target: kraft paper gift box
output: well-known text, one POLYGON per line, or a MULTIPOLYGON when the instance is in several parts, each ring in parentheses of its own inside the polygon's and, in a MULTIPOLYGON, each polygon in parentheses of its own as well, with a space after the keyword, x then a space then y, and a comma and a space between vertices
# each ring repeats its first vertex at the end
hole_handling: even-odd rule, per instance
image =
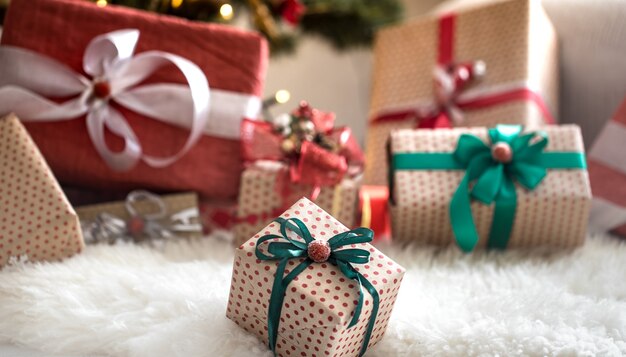
POLYGON ((385 145, 390 132, 395 129, 410 128, 435 128, 457 126, 494 126, 498 124, 520 124, 534 126, 554 121, 558 105, 558 79, 557 44, 555 32, 539 1, 527 0, 503 1, 443 15, 429 15, 417 20, 384 29, 378 32, 375 40, 373 78, 366 148, 366 169, 364 183, 370 185, 386 185, 385 145))
POLYGON ((371 231, 362 227, 350 231, 343 225, 308 199, 304 198, 297 202, 276 220, 260 231, 236 250, 227 316, 245 330, 257 336, 271 347, 275 346, 275 354, 279 356, 359 356, 363 348, 376 344, 384 335, 405 269, 400 266, 368 243, 371 239, 371 231), (281 260, 275 256, 287 256, 284 247, 295 252, 295 258, 288 257, 281 260), (275 275, 289 283, 284 285, 274 283, 275 275), (360 294, 357 276, 361 279, 363 288, 360 294), (327 241, 332 248, 319 248, 324 246, 327 241), (359 314, 355 309, 359 304, 362 308, 359 314), (290 241, 286 240, 283 234, 288 234, 290 241), (311 234, 306 238, 305 230, 311 234), (352 254, 363 257, 356 259, 352 254), (356 312, 358 321, 353 320, 356 312), (346 265, 346 259, 353 262, 346 265))
MULTIPOLYGON (((259 161, 243 171, 236 220, 234 227, 235 243, 239 245, 247 240, 253 235, 264 227, 275 217, 300 198, 304 196, 310 196, 312 189, 311 185, 293 183, 289 182, 287 165, 274 161, 259 161)), ((343 178, 337 185, 321 187, 320 194, 314 199, 315 203, 332 214, 338 221, 349 227, 354 226, 357 216, 359 197, 359 191, 362 175, 343 178)))
POLYGON ((242 165, 239 138, 240 119, 258 117, 268 58, 267 43, 260 35, 222 25, 197 22, 111 5, 101 8, 92 2, 79 0, 13 0, 8 10, 3 30, 0 60, 0 115, 5 111, 18 113, 61 184, 85 188, 117 190, 124 194, 133 189, 145 189, 164 192, 196 191, 205 197, 215 199, 234 199, 237 194, 242 165), (28 68, 24 67, 23 55, 6 54, 9 46, 33 52, 60 64, 43 69, 29 60, 28 68), (7 88, 10 84, 32 92, 36 97, 49 99, 55 102, 35 100, 30 96, 8 99, 7 88), (174 61, 183 68, 189 79, 171 62, 173 55, 178 56, 174 61), (119 47, 117 59, 110 51, 113 42, 119 47), (118 65, 130 54, 132 58, 126 67, 118 65), (67 104, 61 113, 52 104, 67 104), (207 79, 210 90, 210 103, 207 99, 207 86, 203 79, 207 79), (115 40, 108 44, 98 35, 115 40), (190 96, 188 79, 194 89, 190 96), (126 147, 128 152, 116 155, 126 147), (76 100, 79 105, 68 105, 76 100))
POLYGON ((181 193, 164 195, 160 196, 144 190, 135 190, 128 195, 125 201, 112 202, 88 205, 77 207, 76 211, 82 223, 85 240, 89 243, 95 243, 101 241, 113 242, 117 239, 131 239, 137 242, 151 239, 170 238, 198 238, 202 236, 197 195, 193 193, 181 193), (105 229, 106 223, 115 225, 114 230, 107 233, 100 229, 105 229))
POLYGON ((562 248, 573 247, 583 244, 586 234, 588 216, 591 203, 591 193, 585 161, 583 143, 579 127, 574 125, 552 126, 520 132, 521 126, 502 125, 491 129, 478 128, 430 130, 426 129, 393 131, 390 142, 390 169, 392 232, 395 241, 448 245, 456 241, 462 250, 471 251, 475 246, 495 248, 537 247, 562 248))
POLYGON ((78 218, 74 210, 65 197, 59 185, 36 146, 16 116, 10 115, 0 120, 0 197, 0 267, 6 265, 12 257, 25 258, 29 261, 56 261, 73 255, 80 252, 84 246, 78 218))
POLYGON ((626 237, 626 157, 625 153, 626 133, 626 98, 611 119, 607 122, 595 141, 589 153, 589 172, 592 190, 594 195, 590 218, 590 229, 596 232, 609 232, 626 237))

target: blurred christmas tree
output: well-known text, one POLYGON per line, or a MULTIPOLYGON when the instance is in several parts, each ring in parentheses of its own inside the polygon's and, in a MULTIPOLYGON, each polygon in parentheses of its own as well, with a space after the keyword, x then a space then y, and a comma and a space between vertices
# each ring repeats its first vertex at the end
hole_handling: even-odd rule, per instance
MULTIPOLYGON (((160 13, 172 15, 194 20, 225 23, 232 23, 236 18, 247 17, 249 23, 268 38, 273 54, 292 51, 301 34, 316 34, 328 40, 338 49, 343 49, 371 44, 374 32, 378 27, 396 22, 402 17, 402 7, 399 0, 84 0, 95 2, 100 6, 106 6, 110 4, 127 6, 160 13)), ((10 0, 0 0, 0 20, 2 13, 2 2, 6 3, 10 0)))

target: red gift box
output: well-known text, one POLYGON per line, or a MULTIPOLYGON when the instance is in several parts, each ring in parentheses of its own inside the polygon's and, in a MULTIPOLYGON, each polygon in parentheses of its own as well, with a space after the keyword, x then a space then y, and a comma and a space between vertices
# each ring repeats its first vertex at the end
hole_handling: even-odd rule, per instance
POLYGON ((590 180, 593 196, 592 206, 589 223, 591 230, 601 232, 611 232, 626 237, 626 156, 624 150, 624 144, 626 140, 626 97, 616 113, 607 123, 595 141, 588 155, 588 163, 590 180))
MULTIPOLYGON (((116 30, 132 28, 140 32, 135 55, 151 51, 161 51, 180 56, 196 64, 206 76, 211 89, 211 116, 216 106, 230 106, 217 92, 224 91, 229 98, 243 97, 259 106, 267 63, 268 45, 259 35, 219 25, 200 23, 113 6, 100 8, 89 2, 72 0, 13 0, 8 11, 1 44, 30 50, 66 65, 74 71, 83 75, 83 55, 88 44, 97 36, 116 30)), ((62 183, 77 186, 125 191, 138 187, 162 191, 194 190, 210 198, 234 198, 237 193, 241 170, 240 147, 237 130, 213 135, 210 127, 223 126, 239 129, 240 115, 232 115, 224 120, 224 116, 209 122, 199 139, 185 154, 172 164, 164 167, 153 167, 140 160, 133 168, 123 172, 112 170, 98 153, 88 133, 85 116, 49 122, 33 122, 24 117, 26 127, 46 158, 55 174, 62 183)), ((134 131, 144 153, 159 157, 172 156, 182 148, 190 134, 190 130, 153 119, 114 103, 110 105, 119 111, 134 131)), ((173 66, 166 66, 153 74, 140 84, 169 83, 186 84, 185 77, 173 66)), ((122 151, 125 141, 105 130, 105 141, 113 152, 122 151)), ((96 96, 98 88, 92 87, 96 96)), ((181 107, 181 117, 185 109, 181 107)))

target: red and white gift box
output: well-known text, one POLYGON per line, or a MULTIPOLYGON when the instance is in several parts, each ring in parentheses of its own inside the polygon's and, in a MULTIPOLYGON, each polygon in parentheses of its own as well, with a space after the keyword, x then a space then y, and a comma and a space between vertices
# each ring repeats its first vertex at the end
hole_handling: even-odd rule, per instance
POLYGON ((125 191, 140 188, 156 191, 198 191, 205 197, 227 199, 236 197, 242 168, 239 139, 240 122, 243 117, 255 118, 259 115, 268 51, 267 44, 260 35, 221 25, 196 22, 115 6, 98 7, 92 2, 75 0, 12 0, 7 13, 0 51, 0 112, 17 112, 61 183, 78 187, 125 191))
POLYGON ((80 252, 84 248, 83 238, 77 214, 69 203, 38 149, 16 116, 10 115, 0 120, 0 268, 13 257, 25 257, 30 261, 56 261, 80 252))
POLYGON ((610 231, 621 236, 626 236, 626 98, 612 118, 608 121, 595 141, 588 155, 588 167, 593 197, 589 226, 591 231, 602 232, 610 231))
MULTIPOLYGON (((360 295, 358 284, 353 280, 346 278, 337 266, 328 262, 324 263, 313 263, 287 286, 280 316, 275 354, 279 356, 359 356, 365 333, 373 312, 373 299, 364 288, 363 303, 358 324, 348 328, 360 295)), ((257 242, 263 235, 275 234, 280 235, 280 224, 272 222, 236 250, 229 301, 227 309, 227 317, 249 332, 268 343, 268 308, 272 294, 274 276, 279 264, 276 260, 259 260, 255 254, 257 242)), ((370 255, 368 264, 353 264, 354 268, 366 278, 378 291, 380 302, 368 347, 373 346, 381 339, 385 331, 396 299, 405 270, 400 266, 368 243, 358 243, 351 247, 367 250, 370 255)), ((348 229, 308 199, 302 198, 280 216, 285 219, 298 217, 307 227, 315 240, 326 240, 348 229)), ((286 268, 290 270, 308 258, 296 258, 289 261, 286 268)))

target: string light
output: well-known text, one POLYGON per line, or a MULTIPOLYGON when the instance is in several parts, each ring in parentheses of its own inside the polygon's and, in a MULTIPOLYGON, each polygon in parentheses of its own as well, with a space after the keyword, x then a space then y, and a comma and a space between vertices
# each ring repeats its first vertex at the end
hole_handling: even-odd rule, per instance
POLYGON ((278 90, 275 94, 275 99, 278 104, 282 104, 287 103, 290 99, 290 92, 286 90, 282 89, 280 90, 278 90))
POLYGON ((108 3, 107 0, 97 0, 96 3, 97 6, 99 7, 103 7, 107 6, 108 3))
POLYGON ((221 17, 226 20, 230 20, 233 18, 234 14, 233 8, 230 4, 226 3, 222 5, 221 6, 219 10, 221 17))
POLYGON ((171 7, 175 9, 178 8, 182 5, 183 1, 184 0, 171 0, 171 7))
POLYGON ((278 104, 282 104, 287 103, 290 99, 291 95, 289 91, 284 89, 281 89, 274 93, 274 95, 263 100, 262 103, 262 111, 264 119, 271 122, 274 118, 269 109, 274 106, 278 104))

